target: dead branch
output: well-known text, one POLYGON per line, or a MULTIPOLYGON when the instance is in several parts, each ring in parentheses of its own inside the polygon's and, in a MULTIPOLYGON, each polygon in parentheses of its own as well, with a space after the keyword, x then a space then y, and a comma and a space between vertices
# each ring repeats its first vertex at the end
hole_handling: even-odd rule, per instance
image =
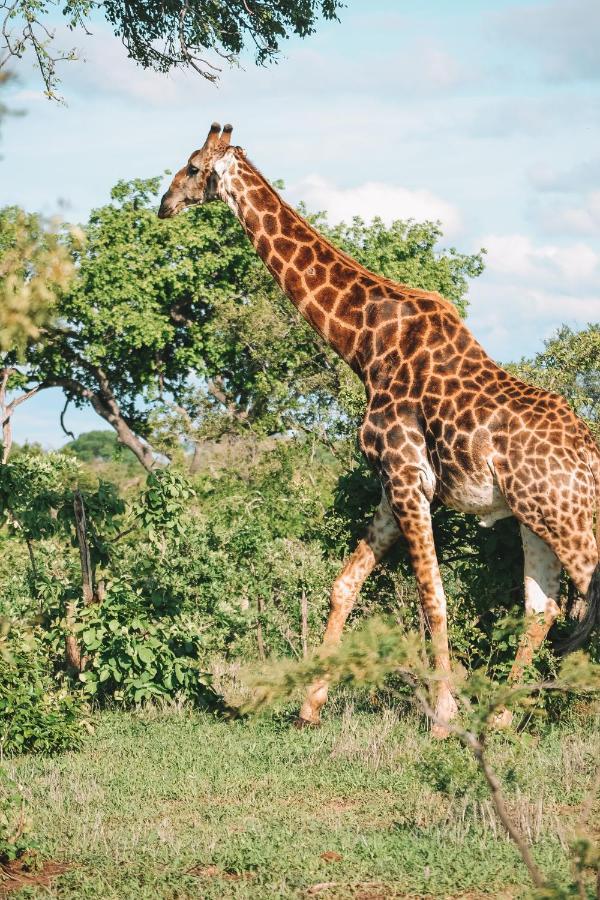
POLYGON ((64 433, 74 441, 76 439, 75 434, 66 427, 64 419, 66 413, 71 399, 67 397, 59 418, 61 427, 64 433))
POLYGON ((94 593, 93 576, 88 538, 87 537, 87 526, 83 498, 78 488, 74 494, 74 508, 76 535, 79 547, 82 578, 82 584, 84 605, 87 606, 94 602, 94 593))

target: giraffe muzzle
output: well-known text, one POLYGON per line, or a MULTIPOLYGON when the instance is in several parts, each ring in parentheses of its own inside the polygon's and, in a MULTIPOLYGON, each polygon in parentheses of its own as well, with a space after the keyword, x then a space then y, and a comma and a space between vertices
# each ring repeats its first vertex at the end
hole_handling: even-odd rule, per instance
POLYGON ((158 212, 158 218, 163 219, 170 218, 177 214, 183 206, 182 202, 173 202, 168 190, 162 197, 160 206, 158 212))

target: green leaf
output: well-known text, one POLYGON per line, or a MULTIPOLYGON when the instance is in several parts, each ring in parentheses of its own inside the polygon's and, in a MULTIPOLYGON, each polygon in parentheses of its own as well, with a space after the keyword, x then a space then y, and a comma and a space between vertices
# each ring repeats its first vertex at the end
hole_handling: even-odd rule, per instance
POLYGON ((145 646, 143 646, 138 649, 138 655, 141 661, 148 664, 153 662, 155 658, 154 654, 150 648, 145 646))

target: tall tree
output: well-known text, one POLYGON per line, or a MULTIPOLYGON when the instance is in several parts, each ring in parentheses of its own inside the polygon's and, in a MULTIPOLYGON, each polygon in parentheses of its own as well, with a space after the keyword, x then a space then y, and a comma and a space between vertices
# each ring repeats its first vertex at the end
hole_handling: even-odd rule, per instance
POLYGON ((70 30, 79 29, 88 34, 87 25, 93 12, 101 12, 126 47, 128 55, 144 67, 166 72, 175 67, 191 67, 209 81, 217 81, 223 62, 233 64, 245 47, 252 47, 257 65, 276 59, 283 41, 293 34, 305 37, 315 31, 319 17, 336 19, 343 0, 210 0, 162 0, 150 4, 141 0, 60 0, 0 0, 0 69, 29 50, 33 51, 48 97, 55 97, 58 82, 57 63, 77 57, 76 49, 61 50, 57 46, 53 25, 57 14, 62 14, 70 30))
MULTIPOLYGON (((73 261, 55 226, 34 214, 26 214, 17 208, 11 207, 0 211, 0 426, 2 433, 2 462, 7 460, 12 444, 12 417, 17 407, 40 389, 39 383, 28 384, 29 378, 21 365, 32 342, 41 340, 49 327, 56 309, 56 295, 68 286, 74 271, 73 261)), ((79 239, 73 232, 73 242, 79 239)))

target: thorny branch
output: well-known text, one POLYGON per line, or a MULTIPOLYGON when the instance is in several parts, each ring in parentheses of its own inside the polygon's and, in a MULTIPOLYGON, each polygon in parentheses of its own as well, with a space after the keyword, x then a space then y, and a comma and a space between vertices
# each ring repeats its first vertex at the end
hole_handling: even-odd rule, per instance
MULTIPOLYGON (((487 783, 490 790, 492 803, 500 821, 511 839, 515 844, 535 886, 539 888, 546 886, 546 880, 534 861, 527 843, 523 835, 508 813, 500 781, 489 763, 485 754, 485 734, 477 735, 458 724, 441 720, 430 703, 427 694, 418 684, 413 674, 400 671, 400 675, 407 685, 413 689, 416 698, 424 713, 432 722, 445 728, 457 737, 463 745, 470 750, 487 783)), ((541 690, 540 685, 531 687, 541 690)))

